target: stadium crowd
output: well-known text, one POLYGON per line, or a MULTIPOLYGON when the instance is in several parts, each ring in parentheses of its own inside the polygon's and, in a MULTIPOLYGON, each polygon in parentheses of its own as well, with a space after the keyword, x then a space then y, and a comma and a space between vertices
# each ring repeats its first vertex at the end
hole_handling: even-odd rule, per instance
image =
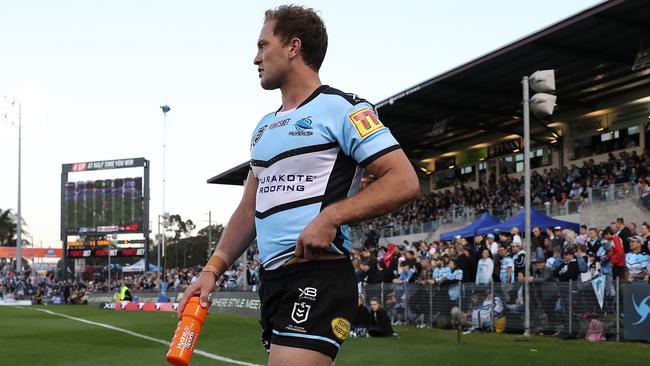
MULTIPOLYGON (((122 284, 126 284, 131 291, 157 292, 161 289, 165 292, 181 292, 197 279, 201 270, 199 266, 187 268, 174 268, 166 269, 162 274, 162 282, 158 282, 158 273, 122 273, 113 269, 112 274, 111 290, 108 286, 106 273, 93 279, 88 279, 80 274, 73 279, 59 280, 53 271, 49 271, 43 276, 27 271, 22 275, 17 274, 10 263, 0 263, 0 300, 14 300, 31 299, 37 304, 47 303, 54 304, 87 304, 88 295, 95 293, 105 293, 118 290, 122 284)), ((256 292, 259 281, 259 262, 253 259, 246 262, 233 265, 223 276, 219 284, 218 290, 249 289, 256 292)))
MULTIPOLYGON (((579 165, 573 164, 562 169, 545 169, 540 173, 534 170, 531 175, 531 197, 532 205, 538 207, 548 203, 555 207, 565 207, 570 201, 578 205, 588 199, 589 188, 604 188, 614 184, 629 183, 638 184, 645 196, 641 203, 650 208, 650 151, 646 150, 643 155, 623 151, 616 156, 612 153, 608 153, 608 160, 597 164, 592 158, 579 165)), ((499 213, 512 212, 513 208, 523 207, 524 201, 524 179, 503 175, 497 179, 494 173, 487 175, 483 171, 479 175, 479 188, 469 188, 463 185, 459 179, 454 185, 455 189, 436 193, 425 194, 394 212, 376 219, 363 222, 357 226, 365 232, 374 229, 416 224, 437 220, 455 210, 469 209, 477 213, 491 212, 496 216, 503 216, 499 213)))
MULTIPOLYGON (((417 308, 431 306, 447 314, 453 309, 460 295, 459 283, 469 284, 474 310, 467 317, 471 318, 469 330, 490 326, 492 316, 506 313, 519 314, 523 312, 526 253, 519 230, 515 226, 510 233, 479 235, 472 238, 457 238, 451 241, 418 242, 384 246, 370 245, 360 249, 354 249, 352 255, 360 293, 377 296, 377 284, 382 284, 383 305, 388 309, 393 323, 416 323, 423 326, 428 322, 426 311, 417 308), (500 297, 485 290, 492 283, 499 289, 500 297), (428 295, 422 286, 404 286, 404 284, 428 285, 434 295, 428 295), (485 291, 476 291, 481 285, 485 291), (429 303, 432 296, 434 304, 429 303)), ((618 278, 624 283, 648 283, 650 279, 650 224, 625 223, 624 218, 619 218, 604 229, 581 227, 578 233, 561 227, 533 228, 531 239, 531 280, 537 284, 563 283, 589 284, 593 280, 602 276, 605 280, 607 296, 614 296, 614 280, 618 278)), ((549 317, 558 315, 550 303, 551 293, 559 292, 557 288, 542 295, 541 289, 537 299, 547 296, 546 303, 539 301, 539 308, 549 317)), ((596 299, 589 285, 584 305, 593 309, 596 299)), ((566 307, 567 300, 557 294, 552 303, 563 301, 566 307)), ((560 325, 563 319, 555 319, 560 325)))

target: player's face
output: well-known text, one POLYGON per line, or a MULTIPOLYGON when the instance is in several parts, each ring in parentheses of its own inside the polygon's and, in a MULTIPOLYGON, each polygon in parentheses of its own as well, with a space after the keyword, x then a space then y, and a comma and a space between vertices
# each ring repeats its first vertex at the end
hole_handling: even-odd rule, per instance
POLYGON ((273 34, 276 21, 272 20, 264 23, 257 44, 257 53, 254 59, 254 64, 258 67, 258 71, 261 85, 264 89, 269 90, 280 88, 284 82, 288 72, 289 62, 289 55, 290 45, 284 45, 280 37, 273 34))

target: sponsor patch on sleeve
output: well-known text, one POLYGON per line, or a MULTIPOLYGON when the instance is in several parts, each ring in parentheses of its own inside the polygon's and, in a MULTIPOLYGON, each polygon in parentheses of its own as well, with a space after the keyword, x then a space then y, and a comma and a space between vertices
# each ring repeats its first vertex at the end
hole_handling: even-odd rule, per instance
POLYGON ((351 329, 351 325, 349 321, 344 318, 336 318, 331 321, 332 330, 335 336, 342 341, 346 339, 349 334, 351 329))
POLYGON ((373 108, 363 108, 363 109, 356 111, 352 113, 348 116, 351 121, 354 125, 361 138, 364 138, 385 127, 384 126, 377 117, 374 112, 373 108))

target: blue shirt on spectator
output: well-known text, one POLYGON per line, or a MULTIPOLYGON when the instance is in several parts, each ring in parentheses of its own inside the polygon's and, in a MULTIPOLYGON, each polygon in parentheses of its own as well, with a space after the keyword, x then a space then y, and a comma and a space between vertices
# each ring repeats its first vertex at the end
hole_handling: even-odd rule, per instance
POLYGON ((413 275, 415 272, 413 268, 408 268, 410 269, 406 272, 400 272, 399 277, 400 280, 404 283, 408 283, 410 279, 413 275))
POLYGON ((514 262, 512 258, 508 256, 506 256, 501 259, 500 264, 501 262, 500 273, 500 279, 502 283, 513 283, 515 282, 514 267, 514 262), (511 272, 510 278, 507 278, 507 270, 509 267, 512 271, 511 272))
POLYGON ((452 276, 452 274, 450 268, 447 266, 443 266, 440 270, 439 275, 439 279, 445 278, 448 280, 450 280, 452 276))
POLYGON ((459 284, 463 277, 463 272, 462 270, 457 268, 456 270, 452 272, 450 271, 451 278, 450 276, 449 280, 452 281, 456 281, 455 283, 451 284, 448 291, 450 300, 453 301, 457 300, 460 294, 460 286, 459 284))

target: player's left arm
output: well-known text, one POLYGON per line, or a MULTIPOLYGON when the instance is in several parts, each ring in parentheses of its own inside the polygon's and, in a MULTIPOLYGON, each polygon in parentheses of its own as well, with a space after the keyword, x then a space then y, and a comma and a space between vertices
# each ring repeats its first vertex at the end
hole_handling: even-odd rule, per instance
POLYGON ((366 166, 366 170, 378 179, 356 195, 328 206, 308 225, 299 237, 295 255, 309 259, 313 259, 315 254, 328 248, 330 244, 335 237, 337 230, 341 225, 369 219, 380 216, 393 211, 416 197, 419 191, 419 181, 413 168, 402 150, 397 149, 383 155, 366 166))

